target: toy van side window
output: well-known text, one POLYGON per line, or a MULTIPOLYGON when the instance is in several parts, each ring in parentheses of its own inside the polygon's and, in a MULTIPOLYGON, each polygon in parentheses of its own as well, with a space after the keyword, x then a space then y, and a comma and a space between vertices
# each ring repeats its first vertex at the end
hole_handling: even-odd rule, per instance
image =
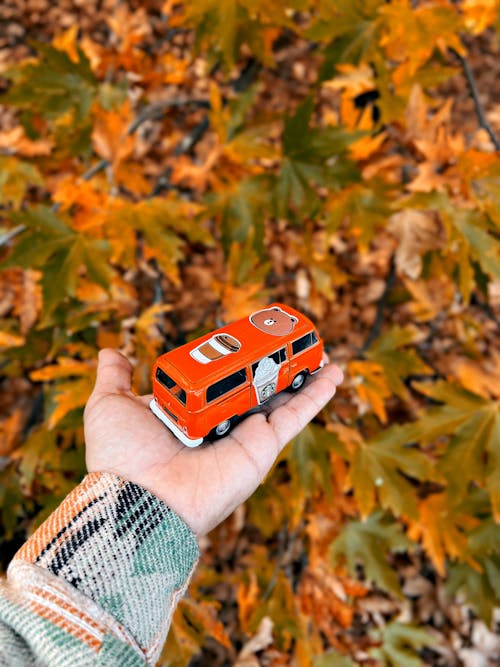
POLYGON ((318 342, 318 339, 314 331, 309 332, 309 333, 293 342, 292 345, 292 350, 293 356, 303 351, 318 342))
POLYGON ((229 392, 247 381, 246 369, 244 368, 216 382, 207 388, 206 397, 207 403, 218 398, 224 394, 229 392))
POLYGON ((171 394, 177 398, 182 404, 182 405, 186 406, 186 394, 185 390, 177 385, 175 381, 166 373, 159 367, 158 367, 156 371, 155 377, 158 382, 167 388, 171 394))
MULTIPOLYGON (((286 347, 284 347, 279 350, 267 356, 271 358, 275 363, 279 365, 285 361, 286 361, 286 347)), ((257 367, 260 362, 260 360, 252 364, 252 375, 255 375, 255 371, 257 367)))

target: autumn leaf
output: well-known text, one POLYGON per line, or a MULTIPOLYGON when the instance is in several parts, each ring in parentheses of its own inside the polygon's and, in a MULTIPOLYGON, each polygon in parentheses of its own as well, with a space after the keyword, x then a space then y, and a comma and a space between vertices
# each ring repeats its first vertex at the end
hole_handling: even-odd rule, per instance
POLYGON ((344 562, 350 574, 355 577, 359 563, 363 564, 365 579, 369 582, 373 582, 397 596, 402 595, 396 573, 390 566, 384 555, 390 551, 402 551, 407 549, 412 545, 396 523, 382 513, 376 512, 365 521, 354 521, 345 526, 341 534, 332 544, 330 550, 330 557, 334 565, 338 565, 344 562))
POLYGON ((449 507, 446 496, 442 493, 430 496, 419 503, 419 517, 417 521, 410 522, 408 533, 409 538, 415 541, 421 540, 423 546, 431 558, 438 573, 444 578, 446 572, 445 565, 447 556, 452 559, 469 560, 470 565, 475 566, 475 563, 466 557, 467 537, 464 531, 468 524, 474 526, 476 522, 471 518, 453 511, 453 508, 449 507))
POLYGON ((387 380, 383 368, 380 364, 373 361, 349 361, 348 371, 360 400, 359 410, 362 413, 371 407, 382 423, 386 423, 387 419, 387 415, 385 407, 385 401, 391 394, 387 380))

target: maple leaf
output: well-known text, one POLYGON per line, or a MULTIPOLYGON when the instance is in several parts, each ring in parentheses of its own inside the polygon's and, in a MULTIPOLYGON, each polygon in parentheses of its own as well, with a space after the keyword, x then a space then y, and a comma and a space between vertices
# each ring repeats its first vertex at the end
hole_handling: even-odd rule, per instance
POLYGON ((134 250, 137 244, 136 233, 142 234, 144 241, 144 255, 146 259, 155 258, 164 272, 175 282, 179 281, 178 264, 184 257, 184 239, 209 245, 213 245, 213 238, 197 217, 203 208, 199 205, 185 201, 173 194, 166 198, 154 198, 116 207, 107 211, 104 221, 107 236, 112 243, 116 259, 135 267, 134 250))
POLYGON ((57 380, 47 394, 48 429, 53 429, 70 411, 84 407, 93 388, 95 377, 95 364, 64 357, 59 357, 57 363, 32 372, 29 377, 34 381, 48 382, 57 380), (63 382, 57 381, 62 379, 68 380, 63 382))
POLYGON ((20 207, 28 188, 35 186, 42 186, 44 182, 41 174, 37 167, 30 163, 19 159, 13 156, 4 156, 0 155, 0 204, 7 205, 12 205, 16 208, 20 207))
POLYGON ((107 261, 108 247, 106 242, 75 233, 51 210, 41 206, 11 215, 14 222, 25 225, 29 231, 22 234, 17 240, 13 251, 6 262, 6 266, 37 267, 43 268, 42 283, 45 322, 48 322, 53 312, 64 299, 75 296, 82 268, 86 270, 88 277, 107 289, 112 272, 107 261))
POLYGON ((348 365, 348 372, 357 393, 361 401, 360 411, 366 411, 366 403, 370 406, 382 423, 386 423, 387 419, 387 414, 385 408, 385 400, 391 396, 391 392, 383 368, 380 364, 373 361, 350 361, 348 365))
POLYGON ((381 643, 380 647, 370 649, 369 652, 371 656, 377 660, 377 665, 384 667, 421 667, 422 662, 417 652, 425 646, 432 646, 436 644, 436 638, 426 630, 413 624, 408 624, 397 621, 392 621, 373 633, 381 643))
POLYGON ((366 517, 374 510, 377 504, 384 509, 389 509, 397 516, 409 516, 414 518, 418 517, 415 489, 407 480, 405 476, 420 480, 434 480, 436 476, 430 460, 416 448, 407 444, 415 441, 413 424, 402 426, 394 425, 365 441, 355 429, 344 429, 337 431, 338 438, 346 447, 346 454, 338 453, 346 457, 350 464, 347 484, 352 487, 362 516, 366 517))
POLYGON ((391 518, 378 511, 371 515, 364 521, 350 521, 343 529, 340 535, 332 543, 330 549, 330 559, 335 567, 344 562, 350 574, 354 577, 358 574, 357 568, 359 563, 363 564, 365 579, 369 582, 374 582, 383 589, 389 591, 398 597, 402 597, 397 575, 395 571, 387 561, 385 555, 391 551, 404 551, 412 547, 411 543, 401 530, 401 526, 391 518))
POLYGON ((394 73, 393 78, 395 82, 413 75, 430 57, 436 48, 446 54, 446 48, 452 48, 459 53, 464 54, 464 48, 458 35, 461 27, 461 18, 453 4, 447 2, 443 3, 431 2, 414 8, 408 0, 397 0, 389 5, 382 5, 379 9, 381 37, 380 44, 385 50, 388 58, 400 64, 394 73))
POLYGON ((2 103, 24 109, 31 115, 39 114, 48 119, 55 119, 69 112, 73 113, 77 124, 85 119, 90 109, 96 90, 97 82, 90 68, 89 62, 84 53, 78 49, 78 62, 73 62, 66 52, 42 43, 36 43, 37 50, 41 55, 41 60, 37 62, 29 61, 6 72, 4 76, 15 79, 15 83, 6 94, 2 96, 2 103))
POLYGON ((316 128, 310 127, 311 116, 314 108, 314 99, 310 96, 299 105, 294 115, 285 118, 283 137, 283 157, 276 183, 275 196, 275 204, 279 214, 284 215, 289 208, 292 212, 299 212, 303 215, 311 215, 319 205, 319 198, 313 186, 338 187, 350 181, 358 180, 358 173, 354 165, 347 157, 347 149, 352 142, 360 136, 356 133, 348 133, 338 127, 316 128))
POLYGON ((444 231, 438 219, 426 212, 405 208, 392 215, 387 226, 388 230, 392 232, 399 241, 395 253, 395 261, 397 269, 413 279, 417 279, 422 273, 422 255, 430 250, 437 250, 445 246, 444 231))
POLYGON ((340 229, 344 223, 349 233, 354 237, 362 250, 366 250, 378 230, 386 226, 387 220, 391 213, 390 202, 390 190, 386 184, 379 180, 366 183, 354 183, 329 196, 325 204, 325 217, 326 227, 329 233, 333 233, 340 229))
POLYGON ((441 436, 450 436, 449 442, 439 462, 438 468, 447 480, 449 497, 456 502, 467 494, 471 483, 478 484, 488 490, 496 519, 500 520, 500 407, 497 401, 492 401, 465 390, 454 384, 441 381, 433 384, 414 383, 414 387, 427 396, 443 404, 427 409, 419 419, 409 427, 409 436, 423 444, 432 444, 441 436))
POLYGON ((441 493, 432 495, 419 503, 419 517, 417 521, 411 521, 409 525, 408 537, 415 541, 421 540, 424 548, 432 560, 437 572, 444 577, 446 573, 445 566, 446 557, 468 560, 469 565, 475 566, 474 560, 466 557, 467 537, 463 530, 469 524, 475 525, 476 521, 468 516, 453 510, 449 505, 447 496, 441 493))
POLYGON ((326 41, 328 45, 325 49, 325 60, 320 71, 321 80, 329 78, 338 64, 353 63, 357 65, 362 61, 369 62, 370 58, 377 46, 377 32, 375 23, 380 5, 379 0, 340 0, 334 3, 324 2, 318 6, 315 22, 305 31, 305 35, 312 40, 326 41))
POLYGON ((92 140, 94 148, 99 155, 111 164, 113 171, 130 156, 133 150, 135 142, 134 138, 128 131, 132 121, 132 113, 129 101, 125 100, 120 109, 114 109, 109 111, 99 110, 96 114, 96 118, 92 134, 92 140))
POLYGON ((369 360, 380 365, 383 369, 390 391, 405 400, 409 400, 409 393, 402 379, 411 375, 433 374, 433 369, 423 362, 414 349, 408 347, 418 341, 419 333, 417 329, 410 327, 401 328, 396 326, 380 335, 363 354, 369 360))
POLYGON ((28 157, 41 156, 49 155, 53 147, 53 142, 49 139, 45 139, 33 140, 26 136, 25 129, 21 126, 17 126, 0 133, 0 149, 28 157))

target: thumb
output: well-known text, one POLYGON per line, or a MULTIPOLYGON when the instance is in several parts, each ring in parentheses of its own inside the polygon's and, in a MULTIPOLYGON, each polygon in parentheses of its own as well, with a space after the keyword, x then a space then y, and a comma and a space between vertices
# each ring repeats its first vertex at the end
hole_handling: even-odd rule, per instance
POLYGON ((133 368, 128 359, 117 350, 108 348, 100 351, 98 357, 98 365, 94 394, 113 394, 131 392, 131 381, 133 368))

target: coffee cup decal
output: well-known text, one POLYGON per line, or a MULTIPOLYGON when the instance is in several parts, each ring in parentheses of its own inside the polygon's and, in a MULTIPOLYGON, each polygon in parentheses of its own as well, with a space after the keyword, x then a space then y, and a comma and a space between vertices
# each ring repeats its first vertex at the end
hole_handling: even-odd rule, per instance
POLYGON ((249 318, 251 323, 258 329, 266 333, 276 336, 281 336, 286 335, 292 332, 297 322, 297 318, 287 313, 278 307, 272 307, 257 311, 251 314, 249 318))
POLYGON ((241 343, 234 337, 228 334, 216 334, 190 351, 190 356, 197 361, 203 364, 207 364, 227 356, 238 351, 241 347, 241 343))
POLYGON ((258 364, 255 370, 253 383, 255 390, 257 399, 259 404, 263 403, 273 396, 276 392, 280 367, 271 357, 264 357, 258 364))

